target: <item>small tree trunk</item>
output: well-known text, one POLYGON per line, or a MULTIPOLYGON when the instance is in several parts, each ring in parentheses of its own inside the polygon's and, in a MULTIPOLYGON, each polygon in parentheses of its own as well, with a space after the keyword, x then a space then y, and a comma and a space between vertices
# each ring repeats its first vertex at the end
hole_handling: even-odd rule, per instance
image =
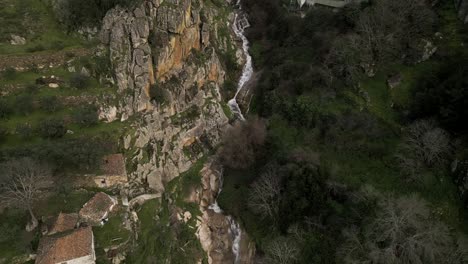
POLYGON ((28 205, 28 210, 30 214, 31 218, 31 222, 27 224, 26 229, 26 231, 30 232, 34 230, 38 225, 38 221, 34 214, 30 205, 28 205))

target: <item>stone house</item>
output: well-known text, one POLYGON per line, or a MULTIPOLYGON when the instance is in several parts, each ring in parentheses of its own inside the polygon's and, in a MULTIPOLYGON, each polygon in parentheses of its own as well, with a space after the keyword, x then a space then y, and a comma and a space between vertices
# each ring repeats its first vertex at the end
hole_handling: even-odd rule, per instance
POLYGON ((91 227, 83 227, 77 229, 69 230, 44 237, 40 240, 37 257, 34 264, 95 264, 96 256, 95 258, 94 239, 93 233, 91 227))
POLYGON ((106 222, 109 214, 118 203, 116 198, 110 196, 102 192, 99 192, 85 204, 79 212, 80 222, 84 222, 93 225, 101 225, 106 222))

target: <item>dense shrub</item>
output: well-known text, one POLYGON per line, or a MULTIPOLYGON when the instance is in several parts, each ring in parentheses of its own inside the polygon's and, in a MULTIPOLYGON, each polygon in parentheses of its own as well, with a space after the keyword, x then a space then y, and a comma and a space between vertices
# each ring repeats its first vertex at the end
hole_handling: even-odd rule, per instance
POLYGON ((114 153, 116 144, 109 136, 103 135, 102 136, 92 137, 82 137, 70 139, 63 138, 65 139, 50 141, 46 141, 39 144, 12 148, 13 149, 4 148, 0 150, 0 161, 4 161, 13 158, 30 157, 43 162, 50 164, 55 168, 62 172, 68 170, 79 171, 80 173, 97 168, 99 166, 102 156, 106 154, 114 153))
POLYGON ((59 19, 63 21, 70 30, 76 29, 85 26, 97 26, 101 21, 107 12, 109 10, 117 5, 125 7, 130 7, 134 6, 143 0, 68 0, 68 1, 60 1, 56 8, 56 12, 59 19))
POLYGON ((26 139, 30 138, 33 134, 33 129, 31 125, 27 123, 23 124, 19 124, 17 125, 15 130, 16 134, 18 134, 22 139, 26 139))
POLYGON ((247 168, 253 164, 259 152, 265 141, 266 135, 266 126, 264 121, 259 119, 253 119, 248 122, 238 122, 232 127, 226 131, 220 148, 218 152, 218 157, 225 166, 236 169, 243 168, 247 168))
POLYGON ((85 75, 81 73, 74 73, 70 78, 69 83, 70 81, 70 86, 79 89, 85 89, 89 87, 90 83, 90 77, 85 75))
POLYGON ((4 141, 8 135, 8 130, 5 128, 0 126, 0 143, 4 141))
POLYGON ((52 113, 58 111, 63 107, 61 101, 56 97, 58 96, 50 96, 46 97, 43 97, 40 102, 40 105, 41 109, 47 112, 52 113))
POLYGON ((322 168, 310 162, 302 161, 296 161, 288 164, 284 167, 286 173, 283 183, 283 190, 280 205, 280 215, 283 215, 280 219, 280 228, 285 231, 290 225, 307 217, 311 217, 320 215, 326 207, 327 193, 326 181, 328 176, 326 171, 322 168))
POLYGON ((12 80, 16 78, 17 74, 17 73, 16 69, 9 67, 7 68, 6 68, 2 74, 2 77, 8 80, 12 80))
POLYGON ((35 84, 29 84, 31 85, 27 85, 25 88, 26 93, 31 94, 35 94, 39 92, 39 86, 35 84))
POLYGON ((158 104, 164 104, 168 102, 169 98, 168 92, 163 89, 165 88, 160 87, 156 84, 152 84, 149 90, 149 95, 152 101, 158 104))
POLYGON ((50 138, 50 139, 63 137, 66 133, 67 130, 64 124, 63 120, 51 118, 51 119, 42 120, 40 123, 39 130, 40 135, 44 138, 50 138))
POLYGON ((98 117, 98 112, 96 107, 91 105, 87 105, 80 108, 76 110, 73 114, 73 118, 74 122, 78 124, 82 127, 89 127, 97 124, 99 120, 98 117))
POLYGON ((468 66, 468 57, 461 55, 454 58, 445 58, 448 62, 436 66, 421 74, 420 78, 415 82, 416 86, 413 95, 411 109, 411 115, 414 119, 419 118, 435 117, 439 121, 441 125, 451 131, 458 132, 464 132, 468 131, 468 66))
POLYGON ((11 105, 6 99, 1 99, 0 97, 0 119, 5 119, 13 113, 13 109, 11 105))
POLYGON ((19 114, 26 115, 30 113, 34 110, 34 107, 33 96, 29 94, 22 94, 17 97, 15 101, 15 109, 19 114))

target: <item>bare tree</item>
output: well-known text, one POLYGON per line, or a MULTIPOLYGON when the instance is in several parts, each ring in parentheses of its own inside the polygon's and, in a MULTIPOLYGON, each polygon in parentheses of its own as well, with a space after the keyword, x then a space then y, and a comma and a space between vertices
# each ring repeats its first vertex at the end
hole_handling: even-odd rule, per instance
POLYGON ((420 170, 425 166, 431 167, 432 166, 439 165, 447 161, 447 158, 452 151, 449 134, 444 130, 437 127, 433 121, 425 120, 419 120, 412 124, 408 129, 407 134, 399 147, 399 152, 397 155, 401 169, 413 177, 413 180, 419 180, 420 170))
POLYGON ((265 249, 266 256, 263 262, 270 264, 288 264, 295 263, 298 259, 300 251, 299 247, 295 240, 287 237, 277 237, 266 246, 265 249))
POLYGON ((375 218, 361 230, 356 228, 345 230, 344 234, 345 242, 338 252, 339 258, 346 263, 371 263, 394 264, 429 263, 427 264, 446 263, 460 264, 464 263, 462 251, 447 227, 440 222, 432 219, 430 210, 424 201, 415 196, 396 198, 386 197, 381 203, 375 218), (453 257, 453 252, 459 252, 455 258, 455 262, 446 262, 453 257))
POLYGON ((37 199, 41 189, 50 178, 52 173, 50 167, 39 163, 29 158, 23 158, 21 159, 9 161, 1 165, 0 200, 1 203, 25 209, 30 213, 31 219, 31 223, 27 225, 28 232, 34 229, 38 226, 38 222, 33 212, 33 202, 37 199))
POLYGON ((246 122, 238 122, 228 129, 225 134, 220 148, 218 152, 218 156, 223 165, 233 168, 248 168, 255 160, 256 154, 259 149, 264 143, 266 136, 266 126, 263 120, 257 118, 253 118, 246 122))
POLYGON ((269 217, 276 221, 278 216, 280 199, 281 187, 281 181, 280 176, 278 173, 278 168, 274 165, 268 165, 263 174, 252 184, 250 192, 248 204, 251 209, 256 213, 260 215, 265 218, 269 217))
POLYGON ((356 23, 356 28, 362 39, 360 44, 366 55, 370 55, 374 63, 378 65, 390 61, 400 60, 403 58, 402 54, 408 53, 410 44, 423 38, 430 35, 435 19, 434 13, 429 7, 424 0, 395 0, 391 1, 385 0, 377 0, 370 6, 362 11, 356 23))

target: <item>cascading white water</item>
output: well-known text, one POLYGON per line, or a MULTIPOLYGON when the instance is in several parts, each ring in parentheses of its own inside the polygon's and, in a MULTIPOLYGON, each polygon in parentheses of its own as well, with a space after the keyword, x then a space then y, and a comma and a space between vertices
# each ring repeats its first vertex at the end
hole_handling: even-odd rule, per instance
MULTIPOLYGON (((244 35, 245 31, 250 25, 246 17, 242 12, 242 8, 239 0, 238 0, 237 5, 239 10, 236 15, 233 26, 233 30, 237 37, 242 40, 242 47, 246 60, 241 77, 238 83, 236 94, 228 103, 229 106, 234 115, 241 121, 245 121, 245 119, 237 101, 237 97, 239 93, 253 76, 253 67, 252 58, 249 52, 249 42, 246 36, 244 35)), ((235 263, 238 263, 240 259, 240 245, 242 234, 240 226, 232 216, 226 216, 230 224, 230 232, 233 237, 232 251, 235 257, 235 263)), ((223 211, 219 206, 217 200, 208 207, 217 213, 222 213, 223 211)), ((219 181, 219 194, 222 190, 223 183, 222 172, 219 181)))
POLYGON ((242 73, 241 77, 238 83, 237 90, 235 95, 228 103, 229 106, 234 115, 241 120, 244 121, 245 119, 237 101, 237 97, 239 93, 244 87, 248 81, 252 78, 254 72, 252 58, 249 52, 249 42, 247 38, 244 33, 246 28, 250 26, 249 22, 246 17, 242 12, 242 8, 239 0, 237 4, 239 8, 239 12, 236 14, 233 27, 233 30, 237 37, 242 40, 242 47, 246 60, 242 73))

